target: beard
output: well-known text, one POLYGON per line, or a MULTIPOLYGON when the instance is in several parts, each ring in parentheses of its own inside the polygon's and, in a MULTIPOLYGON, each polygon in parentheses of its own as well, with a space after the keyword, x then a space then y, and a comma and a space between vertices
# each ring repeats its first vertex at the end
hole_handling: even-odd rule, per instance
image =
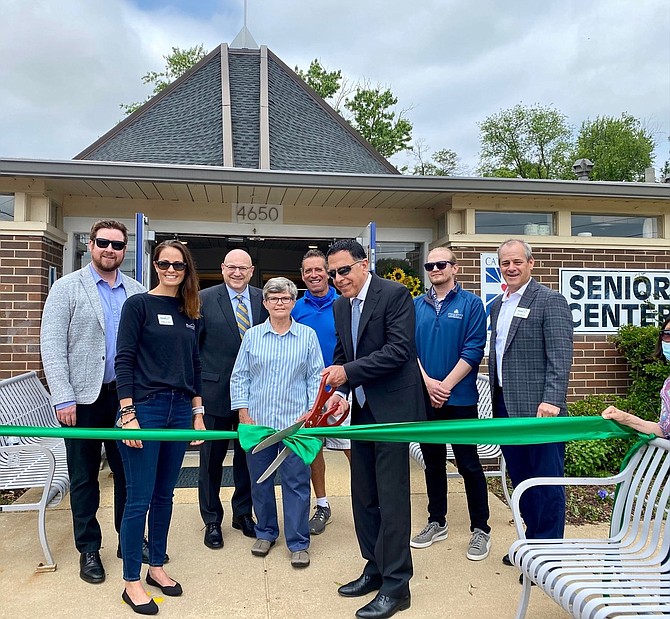
POLYGON ((110 273, 116 271, 120 266, 125 256, 125 254, 120 257, 116 256, 112 257, 91 255, 91 258, 94 268, 100 272, 106 272, 110 273))

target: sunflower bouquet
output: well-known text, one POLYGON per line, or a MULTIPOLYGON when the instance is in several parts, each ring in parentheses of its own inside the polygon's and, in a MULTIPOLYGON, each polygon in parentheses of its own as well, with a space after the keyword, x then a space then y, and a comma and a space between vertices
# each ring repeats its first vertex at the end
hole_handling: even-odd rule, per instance
POLYGON ((407 287, 413 298, 423 294, 424 290, 420 278, 410 273, 408 273, 402 268, 397 266, 381 274, 384 278, 396 281, 407 287))

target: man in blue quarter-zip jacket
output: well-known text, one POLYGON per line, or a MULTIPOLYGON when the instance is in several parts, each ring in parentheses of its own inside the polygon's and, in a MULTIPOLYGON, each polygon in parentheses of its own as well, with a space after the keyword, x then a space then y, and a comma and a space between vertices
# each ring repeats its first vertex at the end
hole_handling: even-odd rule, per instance
MULTIPOLYGON (((478 367, 483 356, 486 338, 486 319, 482 301, 475 295, 462 289, 455 279, 459 269, 454 253, 449 248, 439 247, 430 251, 425 268, 432 284, 428 293, 415 299, 417 354, 429 397, 426 403, 428 420, 477 419, 478 393, 476 383, 478 367)), ((478 457, 476 445, 452 445, 459 473, 463 476, 470 519, 471 536, 466 555, 469 560, 482 560, 488 556, 491 544, 487 487, 484 473, 478 457)), ((426 466, 425 473, 428 498, 428 524, 409 542, 413 548, 425 548, 437 541, 446 539, 448 534, 447 507, 446 445, 420 444, 426 466)))

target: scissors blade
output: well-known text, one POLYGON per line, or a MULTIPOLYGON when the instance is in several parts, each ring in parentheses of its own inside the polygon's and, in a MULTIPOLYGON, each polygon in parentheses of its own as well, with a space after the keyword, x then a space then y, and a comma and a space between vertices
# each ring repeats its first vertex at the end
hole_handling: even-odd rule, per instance
POLYGON ((289 447, 284 447, 275 459, 268 467, 264 473, 259 477, 256 483, 262 483, 274 474, 284 460, 289 456, 290 452, 289 447))
POLYGON ((294 434, 303 427, 305 421, 301 420, 284 429, 277 432, 266 438, 253 448, 252 454, 256 454, 261 450, 274 444, 294 434))

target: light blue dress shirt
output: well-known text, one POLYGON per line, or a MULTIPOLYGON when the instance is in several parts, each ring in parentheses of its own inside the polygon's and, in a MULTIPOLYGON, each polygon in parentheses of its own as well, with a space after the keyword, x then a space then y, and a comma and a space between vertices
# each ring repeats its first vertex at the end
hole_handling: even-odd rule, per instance
POLYGON ((316 332, 311 328, 292 320, 290 330, 280 335, 272 328, 269 318, 263 323, 251 328, 245 334, 231 376, 231 410, 247 408, 250 416, 256 424, 269 426, 277 430, 287 427, 308 410, 315 401, 324 365, 321 351, 316 332))

